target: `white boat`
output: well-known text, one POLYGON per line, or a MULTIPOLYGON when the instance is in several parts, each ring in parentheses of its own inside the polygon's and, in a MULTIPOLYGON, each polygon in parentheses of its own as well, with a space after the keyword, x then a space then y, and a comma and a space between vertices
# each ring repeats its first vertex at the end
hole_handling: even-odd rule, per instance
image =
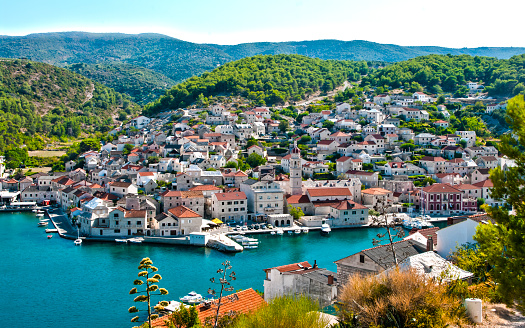
POLYGON ((178 310, 179 309, 181 305, 185 307, 189 307, 189 306, 183 303, 172 300, 172 301, 169 302, 168 306, 164 307, 165 312, 166 311, 173 312, 178 310))
POLYGON ((329 225, 325 223, 323 225, 322 223, 321 229, 321 233, 324 234, 329 234, 331 231, 331 229, 329 225))
POLYGON ((284 233, 285 232, 281 229, 277 229, 276 234, 282 236, 284 233))
POLYGON ((82 239, 79 238, 75 240, 74 243, 76 246, 83 244, 82 243, 82 239))
POLYGON ((272 235, 276 235, 276 232, 275 231, 271 231, 270 234, 272 235))
POLYGON ((41 214, 46 213, 42 210, 37 210, 36 213, 41 214))
POLYGON ((300 234, 301 233, 301 229, 295 229, 294 232, 296 234, 300 234))
POLYGON ((122 243, 126 243, 129 241, 126 239, 115 239, 115 242, 122 243))
POLYGON ((44 214, 40 213, 36 214, 36 217, 39 218, 43 218, 44 216, 44 214))
POLYGON ((308 233, 309 232, 309 228, 308 227, 304 227, 301 229, 303 233, 308 233))
POLYGON ((129 242, 134 243, 142 243, 144 240, 144 238, 140 237, 135 237, 137 238, 132 238, 128 239, 129 242))
POLYGON ((180 297, 180 301, 190 304, 199 304, 204 301, 204 300, 201 294, 197 294, 196 292, 192 291, 185 296, 181 298, 180 297))
POLYGON ((435 226, 431 223, 427 221, 421 221, 421 229, 431 228, 435 226))
POLYGON ((247 245, 242 247, 246 248, 244 249, 254 249, 258 248, 258 245, 247 245))
POLYGON ((406 219, 404 219, 402 224, 403 228, 411 230, 409 229, 412 229, 414 227, 414 223, 412 219, 408 218, 406 219))
POLYGON ((40 220, 38 224, 38 226, 43 227, 48 225, 49 221, 49 219, 44 219, 46 220, 40 220))

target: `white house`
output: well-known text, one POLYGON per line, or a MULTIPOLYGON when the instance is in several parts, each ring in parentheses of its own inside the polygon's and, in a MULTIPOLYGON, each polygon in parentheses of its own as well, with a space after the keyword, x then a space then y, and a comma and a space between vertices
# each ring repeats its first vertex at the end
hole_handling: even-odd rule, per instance
POLYGON ((456 246, 460 246, 467 243, 474 243, 473 235, 475 235, 478 222, 468 219, 464 221, 441 229, 436 232, 437 236, 437 243, 436 250, 439 255, 445 258, 447 258, 451 253, 455 251, 456 246))

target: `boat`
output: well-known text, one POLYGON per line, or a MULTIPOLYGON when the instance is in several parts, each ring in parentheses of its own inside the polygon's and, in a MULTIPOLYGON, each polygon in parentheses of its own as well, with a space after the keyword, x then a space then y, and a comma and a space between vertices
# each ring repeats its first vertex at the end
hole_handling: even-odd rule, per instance
POLYGON ((52 235, 47 235, 47 238, 50 239, 54 236, 52 235))
POLYGON ((244 247, 244 249, 254 249, 258 248, 258 245, 246 245, 242 247, 244 247))
POLYGON ((33 209, 32 212, 35 213, 38 211, 35 209, 33 209))
POLYGON ((44 214, 45 212, 42 210, 37 210, 36 213, 40 214, 44 214))
POLYGON ((76 246, 83 244, 82 243, 82 239, 79 238, 75 240, 74 243, 76 246))
POLYGON ((305 227, 304 227, 301 229, 303 233, 308 233, 309 232, 309 228, 305 227))
POLYGON ((285 232, 281 229, 277 229, 276 234, 282 236, 284 233, 285 232))
POLYGON ((139 243, 139 244, 143 242, 144 240, 144 238, 140 237, 135 237, 137 238, 132 238, 128 239, 129 242, 134 243, 139 243))
POLYGON ((199 304, 204 301, 204 300, 201 294, 198 294, 194 291, 192 291, 185 296, 179 299, 181 301, 184 303, 187 303, 192 305, 195 304, 199 304))
POLYGON ((48 233, 58 233, 58 229, 45 229, 45 232, 48 233))
POLYGON ((293 234, 293 230, 288 230, 287 233, 289 234, 293 234))
POLYGON ((329 225, 325 223, 323 225, 322 223, 321 230, 321 234, 323 234, 328 235, 331 231, 331 229, 329 225))
POLYGON ((164 310, 167 311, 172 312, 177 311, 180 307, 181 305, 185 307, 187 307, 189 306, 182 303, 173 300, 168 303, 168 306, 164 307, 164 310))
POLYGON ((115 242, 122 243, 126 243, 129 241, 126 239, 115 239, 115 242))
POLYGON ((300 234, 301 233, 301 229, 295 229, 294 232, 296 234, 300 234))
POLYGON ((271 231, 270 234, 272 235, 276 235, 276 232, 275 231, 271 231))
POLYGON ((39 218, 43 218, 44 216, 44 214, 40 213, 36 214, 36 217, 39 218))
POLYGON ((43 227, 48 225, 49 221, 49 219, 43 219, 45 220, 40 220, 38 224, 38 226, 43 227))

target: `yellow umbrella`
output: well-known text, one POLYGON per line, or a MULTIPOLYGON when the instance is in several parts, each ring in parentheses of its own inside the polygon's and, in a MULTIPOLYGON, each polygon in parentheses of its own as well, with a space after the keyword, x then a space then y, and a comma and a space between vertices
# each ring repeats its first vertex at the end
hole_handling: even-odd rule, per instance
POLYGON ((219 224, 223 224, 223 222, 217 218, 216 218, 211 221, 214 223, 219 224))

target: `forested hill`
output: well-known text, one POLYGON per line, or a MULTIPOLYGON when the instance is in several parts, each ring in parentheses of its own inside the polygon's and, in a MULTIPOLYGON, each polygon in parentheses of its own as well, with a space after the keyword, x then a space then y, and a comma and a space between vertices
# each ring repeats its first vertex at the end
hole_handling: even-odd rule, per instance
POLYGON ((124 119, 128 115, 134 114, 140 110, 139 106, 129 100, 129 97, 71 71, 46 64, 24 60, 16 60, 0 59, 0 153, 8 148, 26 145, 29 150, 40 149, 44 146, 47 140, 65 140, 69 137, 75 138, 80 137, 82 133, 91 134, 98 132, 107 132, 115 123, 116 118, 124 119))
POLYGON ((464 97, 468 91, 466 85, 468 81, 477 82, 484 85, 484 92, 491 96, 512 96, 525 91, 525 55, 514 56, 508 60, 485 57, 474 57, 466 55, 455 56, 449 55, 428 55, 393 64, 382 69, 376 70, 362 80, 363 85, 367 84, 381 88, 377 92, 381 93, 383 89, 404 87, 405 90, 418 91, 425 91, 435 94, 446 92, 452 93, 455 97, 464 97))
POLYGON ((188 106, 197 100, 205 103, 207 97, 220 95, 244 97, 259 105, 266 105, 283 104, 288 101, 298 101, 318 91, 330 91, 339 86, 346 80, 355 81, 368 72, 367 62, 324 60, 297 55, 269 55, 267 56, 257 56, 241 59, 237 61, 225 64, 210 72, 197 77, 193 77, 167 91, 165 95, 156 101, 145 106, 145 111, 151 114, 167 109, 174 109, 188 106))
POLYGON ((234 45, 197 44, 158 34, 141 34, 135 35, 108 33, 65 32, 55 33, 32 34, 25 36, 0 36, 0 57, 15 58, 25 58, 62 67, 74 64, 83 63, 89 65, 76 71, 133 96, 135 101, 144 102, 180 81, 213 69, 222 64, 254 55, 298 54, 321 59, 381 61, 395 62, 430 54, 447 54, 497 57, 503 59, 519 54, 525 53, 525 48, 464 48, 460 49, 436 47, 408 47, 363 41, 317 40, 318 41, 249 43, 234 45), (155 89, 150 96, 148 90, 152 85, 155 89), (120 63, 132 65, 134 67, 118 65, 120 63), (94 68, 94 64, 104 64, 94 68), (119 86, 122 77, 124 82, 119 86), (143 68, 142 72, 135 68, 143 68), (151 71, 161 75, 155 75, 151 71))

